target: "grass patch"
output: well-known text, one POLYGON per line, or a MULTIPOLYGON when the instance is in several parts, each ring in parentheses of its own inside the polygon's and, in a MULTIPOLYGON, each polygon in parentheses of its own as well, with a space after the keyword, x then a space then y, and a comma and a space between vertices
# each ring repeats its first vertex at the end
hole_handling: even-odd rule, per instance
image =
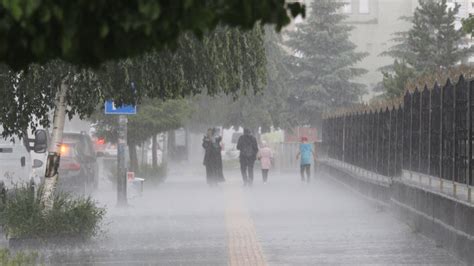
POLYGON ((148 184, 157 185, 165 181, 167 174, 167 165, 164 161, 163 163, 158 166, 159 167, 154 167, 150 165, 141 165, 141 166, 136 176, 145 179, 145 184, 148 184))
POLYGON ((226 170, 231 170, 240 169, 240 162, 238 158, 234 159, 226 160, 221 161, 223 162, 223 169, 226 170))
POLYGON ((65 238, 69 237, 83 240, 87 240, 98 235, 106 212, 104 208, 98 207, 96 202, 89 197, 85 198, 80 197, 76 198, 67 193, 59 193, 55 195, 53 209, 47 212, 44 211, 44 205, 40 202, 41 189, 34 191, 27 185, 22 185, 6 191, 1 198, 0 202, 0 225, 3 229, 6 236, 13 238, 38 239, 45 240, 57 238, 65 238))
POLYGON ((7 266, 33 265, 38 265, 36 264, 40 263, 38 254, 35 252, 30 253, 26 253, 21 251, 14 254, 13 254, 7 249, 0 249, 0 265, 7 266))
MULTIPOLYGON (((145 184, 149 184, 156 185, 160 184, 166 180, 167 174, 167 166, 166 162, 162 162, 158 167, 154 167, 146 164, 140 165, 139 170, 135 174, 136 177, 145 178, 145 184)), ((108 179, 111 181, 112 185, 116 186, 117 180, 117 166, 116 161, 108 160, 106 164, 104 160, 104 165, 105 169, 108 174, 108 179)))

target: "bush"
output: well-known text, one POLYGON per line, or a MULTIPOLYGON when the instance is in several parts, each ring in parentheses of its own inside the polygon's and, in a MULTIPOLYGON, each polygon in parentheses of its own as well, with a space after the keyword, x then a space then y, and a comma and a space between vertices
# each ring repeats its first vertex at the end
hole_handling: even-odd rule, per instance
POLYGON ((37 253, 30 253, 28 254, 20 251, 15 254, 12 254, 9 250, 5 249, 0 249, 0 265, 9 266, 30 265, 34 265, 38 264, 39 257, 37 253))
POLYGON ((226 170, 230 170, 239 169, 240 167, 240 163, 238 158, 234 159, 226 160, 223 160, 223 169, 226 170))
POLYGON ((146 183, 157 184, 161 183, 166 179, 167 171, 167 164, 164 162, 157 167, 153 167, 149 165, 142 165, 136 175, 138 177, 144 178, 146 183))
POLYGON ((59 193, 55 196, 52 210, 45 212, 44 206, 40 201, 41 189, 35 191, 26 185, 24 186, 19 186, 7 191, 5 200, 0 206, 0 224, 3 228, 6 235, 13 238, 21 238, 44 239, 71 237, 86 240, 96 236, 100 231, 100 227, 105 214, 105 209, 98 207, 96 203, 90 198, 73 198, 69 193, 59 193))
POLYGON ((117 181, 117 162, 116 158, 105 157, 104 156, 102 160, 104 172, 111 183, 111 184, 115 186, 117 181))

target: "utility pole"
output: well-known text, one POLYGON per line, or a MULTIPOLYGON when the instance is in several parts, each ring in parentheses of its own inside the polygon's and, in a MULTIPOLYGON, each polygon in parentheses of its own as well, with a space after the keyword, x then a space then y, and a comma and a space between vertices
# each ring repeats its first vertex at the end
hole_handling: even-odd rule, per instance
MULTIPOLYGON (((128 122, 127 115, 135 115, 137 112, 136 105, 127 105, 115 106, 114 100, 107 100, 105 103, 104 111, 106 115, 118 115, 118 134, 117 157, 117 205, 122 207, 127 205, 127 170, 126 161, 127 139, 127 124, 128 122)), ((135 85, 132 81, 131 88, 134 94, 135 92, 135 85)))
POLYGON ((128 120, 126 115, 118 115, 119 122, 118 139, 118 143, 117 150, 118 148, 117 157, 117 206, 127 206, 127 170, 125 158, 125 152, 127 145, 127 124, 128 120))

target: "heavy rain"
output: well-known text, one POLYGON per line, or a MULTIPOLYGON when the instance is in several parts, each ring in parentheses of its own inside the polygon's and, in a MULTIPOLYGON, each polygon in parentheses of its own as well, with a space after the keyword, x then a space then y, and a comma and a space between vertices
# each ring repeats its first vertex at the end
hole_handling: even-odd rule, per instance
POLYGON ((246 1, 238 0, 206 1, 178 0, 69 2, 12 0, 0 2, 0 206, 0 265, 467 265, 474 265, 473 141, 474 103, 473 55, 474 0, 352 0, 246 1))

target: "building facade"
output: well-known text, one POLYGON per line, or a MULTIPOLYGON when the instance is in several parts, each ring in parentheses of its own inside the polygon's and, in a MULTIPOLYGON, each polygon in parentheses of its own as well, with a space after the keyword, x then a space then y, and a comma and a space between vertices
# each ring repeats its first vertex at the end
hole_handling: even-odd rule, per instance
POLYGON ((457 17, 456 23, 455 25, 456 29, 460 29, 462 26, 462 19, 467 18, 471 15, 473 15, 474 13, 474 0, 447 0, 448 9, 449 8, 453 8, 457 4, 460 6, 459 11, 457 17))
MULTIPOLYGON (((382 80, 382 74, 379 68, 392 64, 395 59, 385 56, 380 56, 380 54, 388 50, 395 44, 392 40, 395 32, 401 32, 409 30, 411 25, 408 21, 401 19, 403 17, 412 17, 415 10, 418 5, 418 0, 333 0, 346 3, 339 11, 347 16, 346 23, 353 27, 350 38, 353 43, 357 46, 357 51, 367 53, 367 55, 357 66, 368 70, 368 73, 357 78, 357 82, 366 85, 368 92, 362 100, 368 100, 376 94, 373 90, 382 80)), ((455 26, 457 29, 461 28, 461 20, 474 14, 474 0, 447 0, 448 8, 452 8, 455 4, 459 4, 460 8, 455 26)), ((466 46, 472 46, 472 39, 467 38, 466 46)), ((308 8, 313 0, 305 0, 305 3, 308 8)), ((287 30, 294 30, 294 25, 293 23, 287 30)), ((468 62, 474 62, 474 58, 469 58, 468 62)), ((296 24, 303 20, 297 19, 296 24)))
POLYGON ((405 17, 412 16, 417 4, 417 0, 340 0, 347 4, 340 11, 348 16, 346 22, 354 27, 351 33, 351 41, 356 44, 358 51, 367 53, 367 57, 362 60, 358 66, 367 69, 368 73, 358 78, 357 81, 367 86, 368 94, 364 96, 364 100, 370 99, 374 94, 373 89, 382 79, 382 75, 379 69, 384 66, 389 65, 393 63, 393 58, 379 55, 395 44, 391 40, 395 32, 407 31, 410 27, 410 23, 400 18, 405 17))

